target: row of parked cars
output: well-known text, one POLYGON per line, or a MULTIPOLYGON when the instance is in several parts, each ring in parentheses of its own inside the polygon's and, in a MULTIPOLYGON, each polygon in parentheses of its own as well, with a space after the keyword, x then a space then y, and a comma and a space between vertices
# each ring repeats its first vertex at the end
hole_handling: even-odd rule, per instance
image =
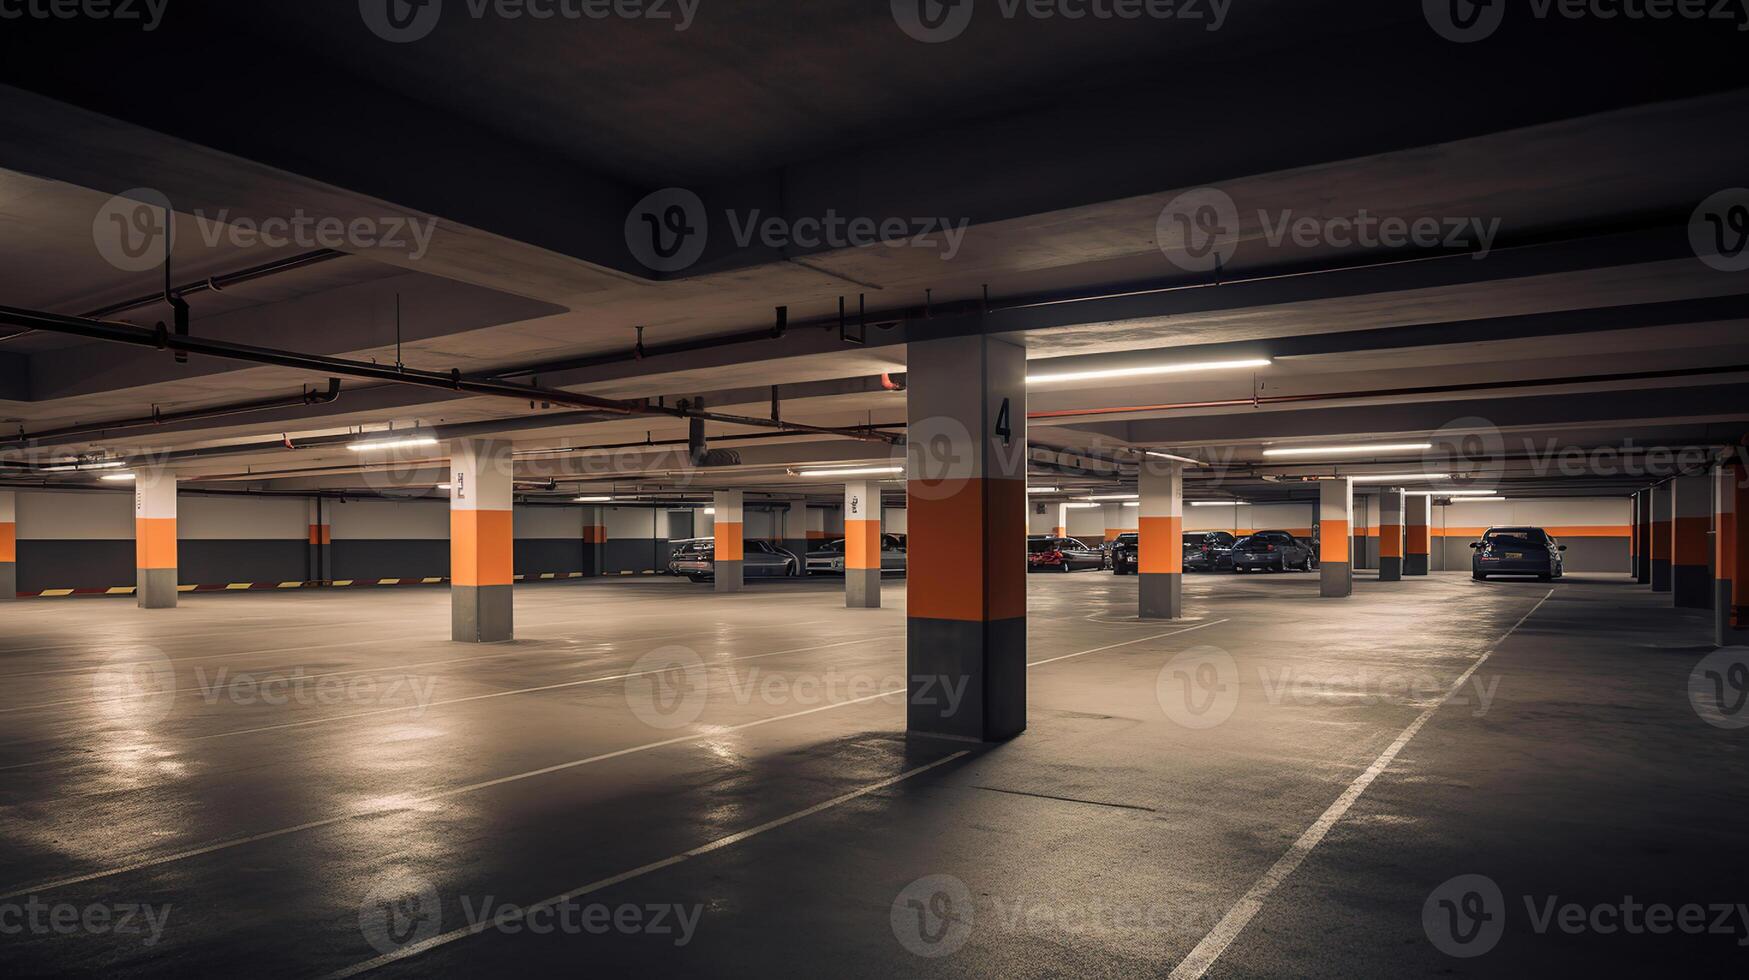
MULTIPOLYGON (((844 574, 846 548, 844 538, 827 543, 803 555, 762 540, 748 540, 743 550, 743 578, 791 577, 800 574, 844 574)), ((714 538, 695 538, 676 541, 668 566, 668 573, 684 576, 695 582, 713 580, 715 567, 714 538)), ((902 574, 906 567, 906 535, 886 532, 882 535, 880 561, 882 573, 902 574)))
MULTIPOLYGON (((1226 531, 1185 532, 1183 536, 1183 569, 1187 572, 1208 572, 1231 571, 1237 573, 1262 572, 1311 571, 1319 567, 1317 544, 1286 531, 1264 530, 1240 538, 1226 531)), ((1127 533, 1117 538, 1112 547, 1114 572, 1119 575, 1137 574, 1140 537, 1135 533, 1127 533)))

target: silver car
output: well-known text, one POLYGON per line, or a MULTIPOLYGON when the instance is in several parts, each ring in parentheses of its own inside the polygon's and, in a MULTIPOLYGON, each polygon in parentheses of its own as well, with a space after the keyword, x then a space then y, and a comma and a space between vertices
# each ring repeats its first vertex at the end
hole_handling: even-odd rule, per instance
MULTIPOLYGON (((806 561, 806 568, 809 574, 843 574, 845 566, 845 539, 838 539, 808 553, 806 561)), ((903 574, 906 570, 906 535, 894 533, 882 533, 880 562, 883 574, 890 573, 903 574)))
MULTIPOLYGON (((750 540, 744 543, 743 566, 743 578, 796 576, 801 561, 794 553, 774 546, 763 540, 750 540)), ((677 541, 667 568, 671 574, 684 575, 694 582, 712 581, 715 573, 714 538, 696 538, 677 541)))

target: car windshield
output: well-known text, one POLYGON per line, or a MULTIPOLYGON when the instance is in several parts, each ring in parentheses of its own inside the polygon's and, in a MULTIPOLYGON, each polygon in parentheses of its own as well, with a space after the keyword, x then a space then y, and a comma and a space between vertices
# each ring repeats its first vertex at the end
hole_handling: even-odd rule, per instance
POLYGON ((1538 549, 1547 547, 1547 536, 1541 529, 1531 528, 1490 529, 1484 536, 1484 543, 1497 548, 1527 548, 1538 549))
POLYGON ((1119 536, 1116 541, 1117 545, 1128 547, 1137 545, 1139 541, 1139 534, 1135 533, 1126 533, 1119 536))
POLYGON ((1269 545, 1278 545, 1291 543, 1292 537, 1284 532, 1260 532, 1237 541, 1234 548, 1263 548, 1269 545))
POLYGON ((1038 554, 1058 550, 1061 546, 1059 539, 1028 539, 1028 553, 1038 554))
POLYGON ((677 554, 688 554, 705 553, 714 551, 714 539, 704 539, 684 542, 675 550, 677 554))
POLYGON ((823 544, 818 550, 823 552, 838 553, 843 553, 845 550, 845 543, 844 539, 839 539, 823 544))

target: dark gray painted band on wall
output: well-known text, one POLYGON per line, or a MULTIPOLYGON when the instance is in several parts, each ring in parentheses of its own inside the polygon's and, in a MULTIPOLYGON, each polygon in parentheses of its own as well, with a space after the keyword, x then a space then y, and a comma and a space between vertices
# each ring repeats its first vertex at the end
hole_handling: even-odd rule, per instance
POLYGON ((1139 617, 1145 619, 1176 619, 1183 618, 1182 573, 1141 573, 1138 581, 1139 617))
POLYGON ((1017 736, 1026 729, 1026 619, 1020 618, 982 622, 912 618, 908 620, 907 675, 907 725, 909 732, 980 741, 997 741, 1017 736))
POLYGON ((608 539, 602 547, 602 574, 611 575, 629 571, 638 573, 665 570, 672 551, 668 539, 608 539))
MULTIPOLYGON (((1565 570, 1573 572, 1624 572, 1629 570, 1629 538, 1624 537, 1572 537, 1559 539, 1568 548, 1563 554, 1565 570)), ((1434 538, 1435 549, 1443 547, 1444 569, 1456 571, 1468 571, 1472 566, 1473 551, 1468 547, 1473 539, 1458 537, 1434 538)))
POLYGON ((1672 565, 1671 570, 1672 589, 1674 606, 1681 608, 1711 609, 1713 600, 1713 581, 1710 568, 1706 565, 1672 565))
POLYGON ((450 570, 450 541, 445 539, 336 539, 332 544, 332 579, 337 580, 363 580, 393 578, 415 578, 448 577, 450 570))
POLYGON ((272 540, 202 540, 178 541, 178 568, 181 582, 191 584, 214 584, 256 582, 280 582, 305 581, 309 547, 307 540, 282 539, 272 540))
POLYGON ((546 573, 582 572, 586 575, 595 575, 594 547, 579 539, 516 539, 514 543, 514 570, 517 575, 534 576, 546 573))
POLYGON ((37 592, 48 589, 101 589, 133 587, 137 585, 136 552, 134 540, 124 539, 21 540, 17 541, 18 591, 37 592))

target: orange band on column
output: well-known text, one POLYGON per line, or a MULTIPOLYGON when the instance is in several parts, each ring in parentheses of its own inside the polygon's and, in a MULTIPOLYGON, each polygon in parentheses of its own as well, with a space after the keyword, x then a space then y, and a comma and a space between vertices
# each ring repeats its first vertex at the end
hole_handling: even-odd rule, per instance
POLYGON ((1379 553, 1381 557, 1402 558, 1404 553, 1403 544, 1403 529, 1401 525, 1383 524, 1379 526, 1379 536, 1380 540, 1379 553))
POLYGON ((177 567, 177 523, 175 518, 136 518, 136 567, 140 569, 173 569, 177 567))
POLYGON ((1710 517, 1677 517, 1673 525, 1673 563, 1681 565, 1706 565, 1708 561, 1707 539, 1710 532, 1712 522, 1710 517))
POLYGON ((1651 556, 1655 559, 1668 559, 1671 553, 1672 541, 1672 527, 1669 521, 1654 521, 1652 527, 1652 539, 1651 556))
POLYGON ((1321 522, 1321 560, 1330 563, 1347 563, 1351 559, 1350 522, 1344 520, 1326 519, 1321 522))
POLYGON ((309 525, 309 542, 314 545, 325 545, 331 543, 331 527, 327 525, 309 525))
POLYGON ((512 515, 510 511, 480 510, 459 510, 451 512, 451 581, 456 586, 477 587, 512 585, 514 581, 514 545, 512 515))
POLYGON ((880 522, 871 520, 846 520, 845 569, 856 570, 877 569, 881 567, 880 553, 881 549, 880 522))
POLYGON ((11 522, 2 522, 0 526, 0 563, 16 563, 16 524, 11 522))
POLYGON ((1024 479, 966 479, 955 481, 911 481, 909 494, 907 574, 908 616, 916 618, 977 622, 1021 618, 1026 614, 1026 495, 1024 479), (976 556, 982 555, 981 570, 976 556))
POLYGON ((1178 574, 1183 572, 1183 521, 1181 517, 1144 517, 1140 517, 1138 569, 1141 574, 1178 574))
POLYGON ((1409 525, 1406 530, 1407 552, 1414 555, 1427 555, 1430 551, 1430 540, 1429 527, 1425 525, 1409 525))
POLYGON ((714 526, 714 559, 722 561, 744 561, 743 523, 739 522, 729 522, 719 521, 714 526))
POLYGON ((602 544, 606 542, 606 527, 602 525, 591 525, 585 527, 583 531, 583 542, 589 544, 602 544))

